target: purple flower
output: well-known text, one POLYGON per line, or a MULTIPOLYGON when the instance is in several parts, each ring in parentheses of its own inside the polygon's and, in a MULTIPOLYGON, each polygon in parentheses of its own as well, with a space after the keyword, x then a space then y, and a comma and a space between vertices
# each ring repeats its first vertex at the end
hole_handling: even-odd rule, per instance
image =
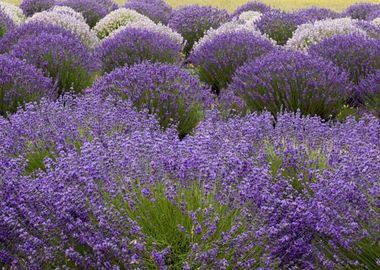
POLYGON ((233 18, 237 17, 242 13, 248 11, 256 11, 264 14, 268 12, 273 10, 270 6, 266 5, 263 3, 255 1, 251 1, 241 6, 235 10, 231 16, 231 18, 233 18))
POLYGON ((45 77, 41 71, 30 65, 16 58, 6 55, 0 55, 0 90, 1 94, 0 103, 0 115, 5 115, 9 112, 15 112, 18 106, 20 106, 27 102, 38 101, 42 96, 53 97, 54 95, 53 86, 51 80, 45 77))
POLYGON ((348 16, 354 19, 364 20, 368 19, 368 15, 372 12, 379 10, 380 10, 380 4, 366 3, 357 3, 350 6, 345 10, 344 15, 347 16, 348 16))
POLYGON ((104 97, 110 95, 129 100, 139 110, 147 109, 149 113, 156 114, 162 127, 166 128, 173 124, 177 124, 177 129, 181 137, 191 132, 203 117, 203 110, 211 105, 212 97, 210 90, 202 85, 198 79, 177 66, 161 64, 153 64, 146 62, 132 66, 114 70, 114 71, 98 80, 93 86, 92 91, 104 97))
POLYGON ((368 36, 372 38, 380 40, 380 26, 375 24, 371 22, 365 21, 358 21, 354 24, 362 30, 365 31, 368 36))
POLYGON ((237 70, 229 89, 244 100, 248 111, 262 111, 266 109, 274 115, 284 110, 291 112, 297 112, 299 109, 302 115, 317 115, 323 118, 328 119, 337 115, 345 101, 351 93, 352 87, 348 79, 347 75, 342 72, 330 62, 321 58, 308 56, 301 53, 289 51, 283 52, 276 52, 263 57, 256 61, 252 61, 237 70))
POLYGON ((73 37, 73 34, 69 31, 59 26, 42 22, 32 22, 26 23, 18 27, 13 29, 6 34, 0 41, 0 53, 5 53, 10 51, 14 45, 18 43, 18 41, 33 36, 35 36, 41 33, 52 34, 57 34, 65 36, 69 39, 73 37))
POLYGON ((318 56, 330 61, 349 75, 350 79, 353 83, 357 84, 364 78, 380 69, 380 43, 376 40, 360 35, 350 34, 352 35, 340 35, 323 40, 321 43, 313 45, 309 48, 309 53, 314 56, 318 57, 318 56))
POLYGON ((191 53, 189 60, 195 65, 198 70, 199 74, 201 80, 212 86, 217 93, 231 81, 232 76, 237 68, 243 65, 249 60, 253 60, 274 50, 274 47, 270 41, 251 32, 243 31, 236 32, 230 32, 219 35, 204 43, 194 51, 191 53))
POLYGON ((124 6, 122 7, 135 10, 139 13, 144 15, 148 17, 155 22, 158 23, 168 24, 169 21, 171 16, 172 10, 171 6, 166 3, 165 0, 128 0, 124 6))
POLYGON ((357 87, 357 91, 358 95, 362 101, 363 101, 367 108, 380 118, 380 70, 379 70, 374 74, 369 76, 365 79, 361 80, 358 86, 357 87))
POLYGON ((67 6, 82 14, 86 20, 87 24, 91 27, 95 26, 95 25, 98 21, 109 13, 110 9, 110 8, 102 3, 95 0, 63 0, 58 3, 58 5, 67 6))
POLYGON ((54 6, 56 1, 54 0, 23 0, 20 6, 26 16, 31 16, 35 13, 50 9, 50 8, 54 6))
POLYGON ((287 41, 289 39, 293 36, 293 32, 297 29, 298 25, 302 24, 305 20, 296 13, 287 13, 279 11, 274 11, 272 12, 268 12, 264 14, 261 18, 256 24, 257 28, 264 34, 268 35, 271 38, 276 41, 278 45, 284 45, 287 41))
POLYGON ((140 63, 144 61, 149 61, 153 63, 159 62, 164 63, 179 63, 181 54, 181 45, 176 42, 167 35, 163 33, 148 30, 131 26, 124 29, 103 41, 101 45, 96 50, 96 56, 102 62, 103 72, 110 72, 118 67, 129 66, 140 63))
POLYGON ((331 19, 339 18, 341 15, 338 13, 334 11, 327 8, 313 7, 308 8, 300 9, 294 12, 294 14, 303 20, 303 23, 312 22, 312 23, 318 20, 322 20, 330 18, 331 19))
POLYGON ((12 20, 0 9, 0 43, 2 39, 2 38, 8 31, 12 30, 15 26, 12 20))
POLYGON ((60 93, 72 90, 79 92, 86 87, 90 86, 94 77, 94 73, 98 67, 98 63, 96 59, 88 49, 81 43, 80 39, 74 36, 63 35, 59 34, 43 33, 27 37, 18 41, 18 43, 12 46, 10 54, 31 64, 43 70, 45 75, 54 79, 60 93))
POLYGON ((189 55, 195 42, 204 36, 207 30, 211 28, 215 29, 228 20, 228 14, 226 10, 221 10, 216 8, 196 5, 182 7, 173 11, 168 25, 182 35, 187 42, 184 49, 184 54, 189 55))

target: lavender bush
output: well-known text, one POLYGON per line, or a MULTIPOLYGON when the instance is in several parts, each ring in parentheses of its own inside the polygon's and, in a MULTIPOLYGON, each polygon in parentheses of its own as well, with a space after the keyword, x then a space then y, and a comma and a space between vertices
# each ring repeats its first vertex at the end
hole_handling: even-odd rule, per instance
POLYGON ((255 11, 259 12, 263 14, 273 10, 271 7, 260 2, 255 1, 251 1, 241 6, 234 11, 231 16, 233 18, 237 17, 242 13, 248 11, 255 11))
POLYGON ((149 61, 153 63, 157 62, 174 64, 179 63, 182 49, 181 45, 172 40, 169 36, 161 33, 133 27, 127 27, 111 37, 103 41, 96 51, 96 56, 102 63, 103 72, 110 72, 118 67, 129 66, 140 63, 144 61, 149 61))
POLYGON ((1 38, 9 31, 13 28, 15 27, 15 26, 12 20, 0 9, 0 40, 1 42, 1 38))
POLYGON ((92 53, 85 47, 77 37, 59 34, 41 33, 42 34, 30 36, 21 40, 11 48, 10 54, 20 59, 24 59, 29 63, 43 70, 46 76, 53 78, 59 90, 59 94, 68 91, 72 91, 79 92, 83 89, 91 85, 96 71, 98 67, 97 59, 93 57, 92 53))
POLYGON ((378 25, 374 22, 363 21, 359 21, 355 23, 355 25, 365 32, 369 37, 376 39, 380 39, 380 25, 378 25))
POLYGON ((369 75, 374 73, 378 70, 380 70, 380 43, 374 39, 364 36, 350 34, 352 35, 340 35, 326 39, 320 43, 312 46, 308 49, 310 54, 317 57, 320 56, 332 62, 342 70, 348 74, 353 83, 358 84, 361 79, 365 78, 369 75))
POLYGON ((293 32, 297 29, 298 25, 303 23, 305 21, 296 14, 287 13, 278 11, 274 11, 272 12, 268 12, 264 14, 256 24, 257 28, 264 34, 268 35, 271 38, 276 41, 278 45, 284 45, 287 41, 289 39, 293 36, 293 32))
POLYGON ((310 8, 306 8, 295 11, 294 13, 297 17, 301 18, 304 22, 305 23, 310 22, 312 23, 319 20, 331 19, 335 19, 340 17, 341 15, 338 13, 334 11, 327 8, 313 7, 308 7, 310 8))
POLYGON ((373 12, 376 11, 380 10, 380 4, 366 3, 357 3, 352 5, 345 10, 344 15, 351 17, 353 19, 365 20, 368 19, 368 15, 373 12))
POLYGON ((15 25, 19 25, 22 24, 25 20, 25 16, 23 13, 22 9, 14 5, 4 2, 0 2, 0 11, 2 11, 4 13, 12 20, 15 25))
POLYGON ((357 91, 360 98, 369 110, 371 111, 380 118, 380 71, 377 71, 376 73, 369 76, 365 79, 360 81, 359 85, 357 87, 357 91))
POLYGON ((230 82, 233 74, 238 67, 241 66, 248 61, 271 52, 274 48, 273 44, 265 38, 253 33, 249 31, 238 31, 234 32, 227 32, 216 36, 204 42, 192 52, 189 59, 194 64, 198 71, 200 79, 210 85, 217 93, 230 82))
POLYGON ((102 96, 115 95, 123 99, 130 100, 135 107, 139 110, 148 109, 149 113, 156 114, 162 127, 166 128, 173 124, 177 124, 177 129, 181 137, 191 132, 193 128, 197 125, 202 118, 203 114, 203 109, 210 106, 212 101, 212 96, 208 88, 204 87, 197 78, 189 74, 177 66, 161 64, 151 64, 146 62, 130 67, 126 67, 118 69, 98 80, 93 87, 92 91, 102 96))
POLYGON ((245 109, 249 111, 260 111, 267 110, 276 116, 279 112, 284 111, 297 112, 299 109, 302 115, 317 115, 325 119, 333 118, 338 115, 342 107, 346 100, 352 92, 352 87, 346 74, 342 72, 330 62, 321 58, 309 56, 296 52, 287 51, 272 53, 257 60, 253 61, 238 69, 229 88, 236 94, 243 99, 246 105, 245 109))
POLYGON ((166 0, 127 0, 126 4, 122 7, 129 9, 135 10, 139 13, 144 15, 148 17, 156 23, 159 23, 168 24, 169 21, 171 16, 172 10, 171 6, 168 5, 165 1, 166 0))
POLYGON ((2 260, 6 266, 29 268, 58 267, 103 268, 131 267, 192 269, 200 267, 218 269, 234 267, 248 269, 271 268, 319 268, 327 265, 331 268, 359 267, 363 269, 370 269, 376 266, 376 255, 357 249, 359 243, 365 242, 374 252, 379 239, 377 224, 379 202, 377 198, 379 171, 379 120, 368 118, 358 122, 352 119, 343 124, 321 123, 319 118, 302 118, 298 115, 287 114, 279 116, 275 128, 270 114, 254 115, 223 121, 212 113, 201 125, 194 136, 180 141, 169 131, 150 130, 155 125, 123 104, 114 106, 114 101, 106 101, 102 107, 93 95, 67 102, 74 111, 67 110, 60 104, 49 104, 44 107, 28 107, 29 113, 23 112, 13 116, 9 122, 0 121, 1 148, 5 155, 12 156, 15 134, 26 134, 24 143, 28 143, 29 138, 38 138, 30 127, 50 123, 38 133, 50 135, 57 130, 56 125, 65 126, 59 119, 62 113, 65 120, 80 124, 66 130, 73 133, 84 124, 86 132, 82 132, 80 151, 59 146, 60 154, 55 160, 45 159, 45 170, 30 176, 23 174, 24 155, 5 164, 1 178, 0 225, 6 237, 1 238, 2 260), (123 122, 129 128, 103 129, 103 125, 110 125, 123 122), (349 251, 357 251, 359 255, 352 257, 349 251), (327 249, 335 253, 330 257, 327 249), (26 253, 34 256, 23 257, 26 253))
POLYGON ((42 11, 47 10, 54 6, 56 1, 54 0, 23 0, 20 6, 26 16, 31 16, 35 13, 41 12, 42 11))
POLYGON ((206 31, 211 28, 216 28, 228 20, 228 14, 226 10, 221 10, 216 8, 194 5, 190 6, 186 6, 173 11, 172 15, 169 21, 169 26, 176 31, 181 34, 186 41, 186 44, 184 50, 185 55, 188 56, 190 53, 195 42, 196 42, 205 35, 206 31))
POLYGON ((16 58, 6 55, 0 55, 0 115, 6 116, 10 112, 15 112, 17 108, 27 102, 37 101, 44 96, 50 97, 54 96, 53 84, 50 79, 46 78, 41 71, 30 65, 16 58))

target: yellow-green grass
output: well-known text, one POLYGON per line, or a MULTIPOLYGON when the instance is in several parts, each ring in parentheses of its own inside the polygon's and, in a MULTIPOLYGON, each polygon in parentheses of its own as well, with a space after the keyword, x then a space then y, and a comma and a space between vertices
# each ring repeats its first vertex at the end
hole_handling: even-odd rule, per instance
MULTIPOLYGON (((370 0, 366 1, 350 0, 262 0, 261 2, 268 4, 274 7, 280 8, 284 10, 292 10, 306 7, 315 6, 325 7, 333 9, 339 11, 344 9, 350 5, 357 2, 365 2, 380 3, 380 0, 370 0)), ((211 5, 229 9, 227 10, 232 11, 239 6, 247 2, 249 0, 167 0, 168 3, 175 7, 188 4, 192 4, 211 5)), ((19 4, 22 0, 7 0, 4 2, 7 2, 15 4, 19 4)), ((116 0, 120 5, 126 2, 125 0, 116 0)))

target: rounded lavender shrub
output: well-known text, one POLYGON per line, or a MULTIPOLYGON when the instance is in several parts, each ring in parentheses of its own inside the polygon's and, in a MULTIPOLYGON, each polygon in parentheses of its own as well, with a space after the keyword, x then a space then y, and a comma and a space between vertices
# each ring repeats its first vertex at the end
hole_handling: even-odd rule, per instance
POLYGON ((56 1, 54 0, 23 0, 20 6, 26 16, 31 16, 35 13, 50 9, 51 8, 54 6, 56 1))
POLYGON ((84 17, 88 25, 91 27, 95 26, 98 21, 109 13, 109 7, 106 6, 102 4, 102 3, 95 0, 63 0, 58 3, 58 5, 71 7, 71 8, 80 13, 83 14, 84 17))
POLYGON ((34 36, 41 34, 39 33, 55 34, 59 34, 67 37, 68 39, 73 38, 74 35, 68 30, 64 29, 63 27, 52 24, 50 24, 43 22, 35 21, 37 22, 31 22, 23 24, 18 27, 13 29, 6 34, 0 41, 0 53, 4 53, 8 52, 13 48, 11 47, 19 42, 17 41, 34 36))
POLYGON ((327 8, 315 7, 308 7, 310 8, 306 8, 295 11, 294 14, 300 18, 304 22, 302 23, 312 22, 312 23, 319 20, 340 18, 338 17, 342 16, 338 13, 334 11, 327 8))
POLYGON ((228 15, 227 11, 211 7, 202 6, 196 5, 186 6, 173 11, 171 18, 169 22, 169 26, 176 31, 181 34, 183 38, 187 41, 184 50, 185 55, 189 55, 195 42, 204 36, 208 29, 212 28, 216 29, 217 28, 228 20, 228 15))
POLYGON ((357 3, 350 6, 345 10, 344 15, 345 15, 352 18, 353 19, 365 20, 368 19, 368 15, 376 10, 380 10, 380 4, 366 3, 357 3))
POLYGON ((263 14, 269 12, 273 10, 270 6, 266 5, 263 3, 255 1, 251 1, 239 7, 235 10, 231 16, 231 18, 233 18, 237 17, 242 13, 248 11, 254 11, 259 12, 263 14))
POLYGON ((210 105, 212 99, 212 95, 209 89, 201 84, 198 79, 177 66, 162 64, 153 64, 145 62, 131 67, 125 67, 114 71, 98 80, 94 85, 92 91, 102 96, 115 95, 123 99, 130 100, 135 107, 139 110, 147 109, 149 113, 156 114, 163 128, 167 128, 172 124, 176 124, 180 137, 183 137, 194 129, 203 117, 203 109, 210 105))
POLYGON ((180 44, 175 41, 165 34, 141 28, 136 28, 132 26, 124 29, 104 40, 101 45, 97 48, 96 53, 97 58, 102 62, 103 72, 110 72, 117 67, 130 66, 140 63, 144 61, 167 63, 179 63, 181 56, 181 52, 182 48, 180 44))
POLYGON ((296 14, 288 13, 277 11, 269 12, 264 14, 256 24, 257 28, 264 34, 265 34, 277 42, 278 45, 283 45, 293 36, 293 32, 297 29, 298 25, 304 23, 303 19, 296 14))
POLYGON ((218 35, 202 43, 190 56, 190 61, 194 64, 198 71, 200 79, 211 86, 217 93, 229 83, 235 70, 249 61, 266 54, 274 50, 274 46, 270 41, 251 32, 247 31, 239 31, 235 32, 229 32, 218 35))
POLYGON ((237 70, 232 82, 229 87, 234 93, 245 101, 247 111, 260 111, 267 110, 276 116, 280 111, 297 112, 299 109, 302 115, 317 115, 325 119, 329 119, 336 116, 352 91, 352 87, 346 74, 342 72, 330 62, 321 58, 309 56, 298 52, 287 51, 283 52, 275 52, 261 58, 256 61, 252 61, 237 70))
POLYGON ((8 31, 12 30, 15 26, 12 20, 0 9, 0 42, 2 38, 8 31))
POLYGON ((30 36, 21 40, 11 48, 10 54, 20 59, 23 59, 44 71, 45 75, 54 79, 60 94, 66 91, 72 91, 79 92, 83 89, 91 85, 94 78, 94 74, 98 67, 98 63, 96 59, 88 49, 81 43, 80 39, 74 36, 70 37, 66 35, 46 33, 40 33, 42 34, 30 36))
POLYGON ((380 44, 378 41, 368 37, 360 35, 350 34, 352 35, 341 35, 332 37, 324 40, 320 43, 314 45, 309 48, 309 53, 314 56, 320 56, 332 62, 343 71, 347 73, 354 84, 358 84, 361 79, 366 78, 369 74, 373 74, 378 70, 380 70, 380 44))
POLYGON ((365 79, 360 81, 359 85, 357 87, 357 91, 358 95, 367 108, 371 111, 379 118, 380 118, 380 70, 376 73, 369 76, 365 79))
POLYGON ((136 10, 137 12, 146 16, 152 20, 156 23, 160 22, 164 24, 168 24, 169 21, 171 16, 172 10, 171 6, 166 3, 165 0, 128 0, 124 6, 122 7, 129 9, 136 10))
POLYGON ((52 81, 44 76, 42 72, 36 68, 14 57, 5 54, 0 56, 0 115, 6 116, 8 112, 15 112, 17 108, 27 102, 38 101, 41 97, 46 96, 50 97, 54 94, 52 81))

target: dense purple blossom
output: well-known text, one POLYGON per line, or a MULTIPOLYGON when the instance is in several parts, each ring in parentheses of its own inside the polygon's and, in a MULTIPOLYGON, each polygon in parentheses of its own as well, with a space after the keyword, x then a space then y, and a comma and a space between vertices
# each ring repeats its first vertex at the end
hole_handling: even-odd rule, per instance
POLYGON ((51 8, 55 5, 56 1, 57 0, 23 0, 20 6, 26 16, 31 16, 35 13, 50 9, 51 8))
POLYGON ((256 24, 257 28, 264 34, 265 34, 277 42, 278 45, 284 45, 287 41, 289 39, 293 36, 293 32, 297 29, 298 25, 304 23, 304 19, 295 13, 288 13, 280 11, 269 12, 264 14, 261 18, 256 24))
POLYGON ((314 22, 318 20, 322 20, 330 18, 333 19, 338 18, 342 15, 330 9, 326 8, 314 7, 309 7, 311 8, 306 8, 298 10, 294 12, 298 17, 302 19, 304 23, 310 22, 314 22))
POLYGON ((90 85, 94 77, 94 73, 98 67, 98 62, 91 52, 81 43, 80 39, 74 36, 70 37, 67 35, 45 33, 40 34, 27 37, 18 41, 18 43, 12 46, 10 54, 20 59, 23 59, 44 71, 45 75, 54 79, 56 83, 60 93, 73 90, 79 92, 90 85))
POLYGON ((377 25, 371 22, 365 21, 359 21, 355 22, 355 25, 364 31, 365 31, 368 36, 375 39, 380 39, 380 25, 377 25))
POLYGON ((236 72, 230 87, 233 92, 244 100, 248 111, 260 111, 267 110, 275 115, 279 112, 286 110, 292 112, 300 111, 302 115, 317 115, 327 119, 335 116, 339 113, 342 106, 351 93, 352 87, 346 74, 342 72, 330 62, 321 58, 309 56, 298 52, 286 51, 273 53, 251 62, 240 68, 236 72))
MULTIPOLYGON (((180 141, 169 131, 164 133, 148 129, 154 125, 127 106, 108 100, 103 104, 92 95, 67 102, 72 110, 68 110, 60 103, 28 108, 28 112, 22 112, 11 117, 10 122, 0 121, 0 148, 5 155, 14 156, 14 147, 21 145, 14 138, 25 139, 24 146, 36 141, 43 136, 56 134, 62 147, 76 132, 81 150, 61 148, 55 160, 45 159, 45 170, 29 177, 23 173, 24 154, 7 162, 0 177, 0 228, 8 237, 1 238, 2 261, 15 268, 68 267, 72 265, 83 268, 113 268, 130 266, 171 268, 175 265, 189 269, 201 266, 216 269, 231 265, 246 269, 264 268, 313 269, 326 264, 333 268, 346 268, 355 264, 354 260, 335 248, 333 257, 323 253, 328 245, 353 250, 360 240, 370 239, 369 248, 376 247, 378 197, 380 122, 372 117, 358 122, 352 119, 343 124, 322 123, 319 118, 304 118, 291 114, 280 115, 274 128, 272 118, 268 113, 224 120, 211 113, 193 136, 180 141), (22 257, 26 253, 34 256, 22 257)), ((376 263, 376 258, 369 258, 367 262, 358 254, 358 265, 363 269, 376 263)))
POLYGON ((380 70, 379 70, 374 74, 368 76, 368 78, 361 80, 358 86, 357 87, 357 91, 360 98, 365 104, 367 108, 368 108, 376 115, 380 118, 380 70))
POLYGON ((101 45, 96 50, 96 55, 102 63, 103 71, 106 72, 110 72, 118 67, 129 66, 140 63, 144 61, 167 63, 179 63, 182 49, 181 45, 174 41, 169 36, 162 33, 152 31, 141 28, 127 27, 111 37, 103 41, 101 45))
POLYGON ((95 25, 98 21, 109 13, 109 7, 96 0, 64 0, 57 3, 58 5, 67 6, 82 14, 86 20, 87 24, 91 27, 95 26, 95 25))
POLYGON ((263 3, 256 1, 251 1, 241 6, 235 10, 231 16, 233 18, 237 17, 242 13, 248 11, 256 11, 264 14, 274 9, 263 3))
POLYGON ((207 30, 211 28, 215 29, 228 20, 229 17, 227 11, 211 7, 195 5, 185 6, 175 10, 173 12, 169 22, 169 26, 176 31, 182 35, 187 42, 184 49, 184 54, 189 55, 195 42, 204 36, 207 30))
POLYGON ((245 31, 239 31, 237 32, 228 32, 217 36, 205 42, 190 55, 190 61, 195 65, 198 70, 199 74, 201 80, 212 86, 214 90, 218 92, 223 88, 227 86, 231 79, 233 74, 238 67, 249 61, 266 54, 275 49, 270 41, 251 32, 245 31))
POLYGON ((9 112, 15 112, 18 106, 22 105, 26 102, 38 101, 41 97, 45 96, 50 97, 54 96, 54 91, 52 81, 44 76, 42 72, 34 67, 16 58, 6 55, 0 55, 0 115, 5 115, 9 112))
POLYGON ((128 9, 132 9, 148 17, 155 22, 158 23, 160 22, 164 24, 168 24, 169 21, 171 16, 172 10, 171 6, 166 3, 165 0, 128 0, 124 6, 123 7, 128 9))
POLYGON ((59 26, 42 22, 30 22, 21 25, 18 27, 13 29, 6 34, 0 41, 0 53, 5 53, 10 51, 15 44, 20 40, 31 37, 31 36, 35 36, 41 33, 54 34, 58 34, 67 37, 68 39, 73 38, 73 34, 69 31, 59 26))
POLYGON ((357 3, 352 5, 345 10, 344 15, 348 16, 354 19, 364 20, 368 19, 368 15, 373 12, 379 10, 380 10, 380 4, 368 3, 357 3))
POLYGON ((9 31, 13 29, 15 26, 12 20, 0 9, 0 42, 2 38, 2 37, 9 31))
POLYGON ((378 70, 380 70, 380 42, 371 38, 360 35, 350 34, 352 35, 340 35, 323 40, 321 43, 313 45, 309 48, 309 53, 316 57, 320 56, 332 62, 342 70, 348 74, 353 83, 358 84, 361 79, 366 78, 369 74, 373 74, 378 70))
POLYGON ((139 110, 148 109, 150 113, 156 114, 162 126, 166 128, 173 124, 177 124, 177 128, 181 136, 188 134, 198 123, 202 119, 203 109, 210 106, 212 101, 212 96, 210 90, 202 85, 198 79, 177 66, 161 64, 153 64, 145 62, 131 67, 125 67, 114 71, 98 80, 93 87, 92 91, 102 96, 117 96, 131 101, 134 106, 139 110))

